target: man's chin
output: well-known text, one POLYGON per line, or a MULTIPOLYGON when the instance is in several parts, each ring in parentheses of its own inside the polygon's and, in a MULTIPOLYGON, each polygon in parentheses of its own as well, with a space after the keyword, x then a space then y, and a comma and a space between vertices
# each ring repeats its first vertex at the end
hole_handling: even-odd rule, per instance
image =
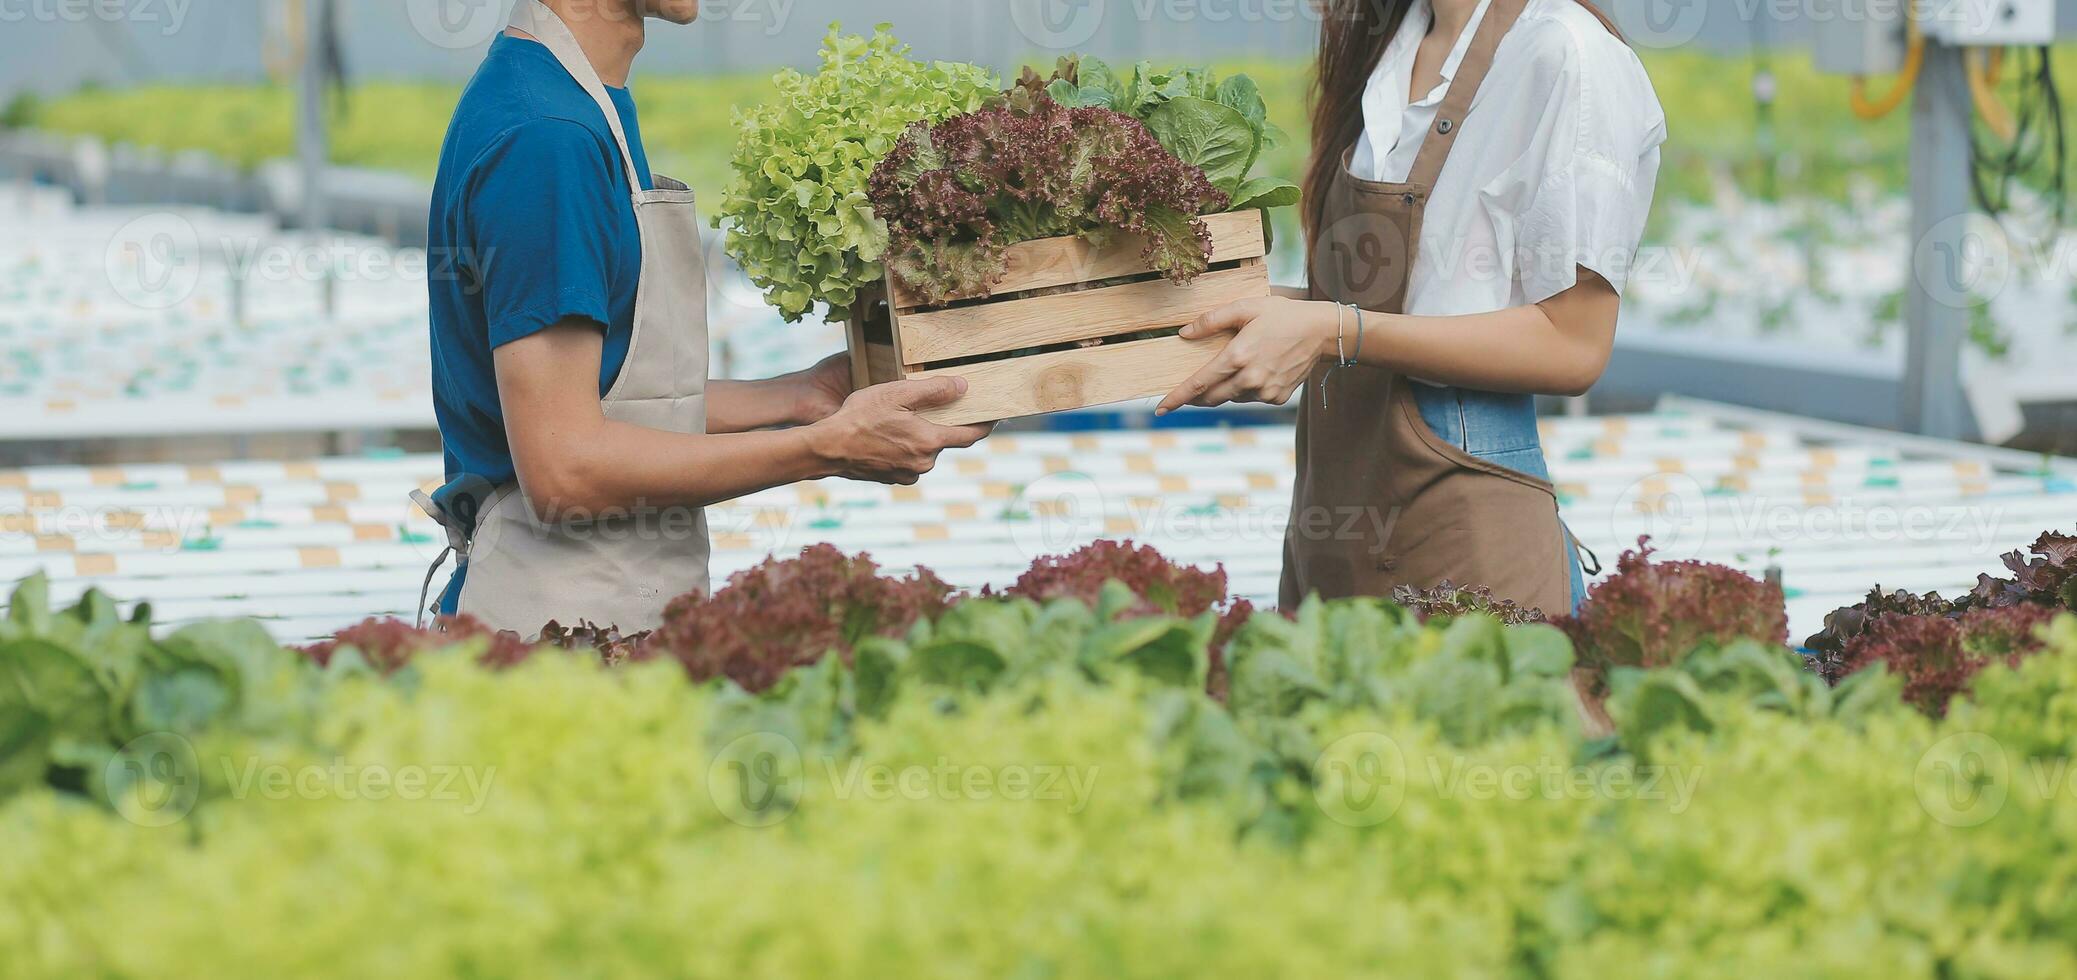
POLYGON ((699 12, 699 0, 650 0, 648 16, 676 25, 689 25, 697 20, 699 12))

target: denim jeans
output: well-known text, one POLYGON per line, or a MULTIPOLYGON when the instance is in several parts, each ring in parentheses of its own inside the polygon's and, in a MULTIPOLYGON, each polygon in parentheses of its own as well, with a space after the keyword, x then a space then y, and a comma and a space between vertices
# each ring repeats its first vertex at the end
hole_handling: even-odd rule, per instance
MULTIPOLYGON (((1546 482, 1551 478, 1541 446, 1534 395, 1489 392, 1453 387, 1441 387, 1410 380, 1421 416, 1438 439, 1452 443, 1470 455, 1546 482)), ((1574 611, 1585 598, 1585 582, 1579 557, 1570 539, 1563 535, 1556 544, 1559 559, 1569 568, 1574 611)))

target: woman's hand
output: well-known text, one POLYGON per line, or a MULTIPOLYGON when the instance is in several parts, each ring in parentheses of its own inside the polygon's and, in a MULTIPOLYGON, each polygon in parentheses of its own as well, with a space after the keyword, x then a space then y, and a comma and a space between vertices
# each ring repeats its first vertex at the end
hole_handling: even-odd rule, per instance
POLYGON ((1330 304, 1275 297, 1261 297, 1235 301, 1210 312, 1181 330, 1180 336, 1189 340, 1211 338, 1223 333, 1235 333, 1225 350, 1162 400, 1155 413, 1160 416, 1186 405, 1212 407, 1232 402, 1287 403, 1321 358, 1330 355, 1334 342, 1334 309, 1330 304))

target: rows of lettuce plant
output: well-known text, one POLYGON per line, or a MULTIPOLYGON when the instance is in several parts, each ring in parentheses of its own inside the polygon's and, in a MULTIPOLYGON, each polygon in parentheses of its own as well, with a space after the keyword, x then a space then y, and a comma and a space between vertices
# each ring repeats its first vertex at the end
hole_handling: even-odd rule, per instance
POLYGON ((1380 600, 1311 601, 1285 616, 1228 599, 1224 573, 1173 566, 1149 549, 1108 543, 1042 562, 1001 594, 960 595, 926 571, 898 578, 824 546, 744 572, 712 596, 680 598, 654 634, 555 625, 538 648, 458 620, 439 633, 374 621, 308 650, 282 649, 254 623, 208 623, 161 634, 97 594, 54 611, 39 579, 21 585, 0 625, 0 951, 8 976, 283 975, 1083 975, 1280 974, 2048 977, 2077 968, 2077 615, 2077 539, 2051 533, 1963 600, 1882 595, 1835 615, 1808 662, 1788 647, 1780 590, 1722 567, 1629 554, 1577 617, 1549 622, 1474 590, 1443 588, 1380 600))

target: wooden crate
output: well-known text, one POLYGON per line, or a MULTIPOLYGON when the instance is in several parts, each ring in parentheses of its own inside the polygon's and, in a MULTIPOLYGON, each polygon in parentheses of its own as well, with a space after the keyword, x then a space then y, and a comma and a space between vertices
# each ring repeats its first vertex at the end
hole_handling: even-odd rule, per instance
POLYGON ((1173 332, 1206 312, 1234 300, 1270 295, 1263 224, 1259 211, 1206 216, 1214 243, 1209 271, 1187 284, 1175 284, 1148 267, 1141 257, 1143 243, 1130 235, 1101 250, 1071 236, 1023 243, 1009 249, 1007 276, 986 294, 928 308, 892 274, 878 290, 860 298, 858 315, 847 325, 854 380, 859 387, 897 380, 953 375, 966 378, 970 388, 957 402, 923 413, 943 425, 995 421, 1167 394, 1223 348, 1226 338, 1185 342, 1173 332), (1062 288, 1104 283, 1072 292, 1062 288), (1166 335, 1134 338, 1157 330, 1166 335))

